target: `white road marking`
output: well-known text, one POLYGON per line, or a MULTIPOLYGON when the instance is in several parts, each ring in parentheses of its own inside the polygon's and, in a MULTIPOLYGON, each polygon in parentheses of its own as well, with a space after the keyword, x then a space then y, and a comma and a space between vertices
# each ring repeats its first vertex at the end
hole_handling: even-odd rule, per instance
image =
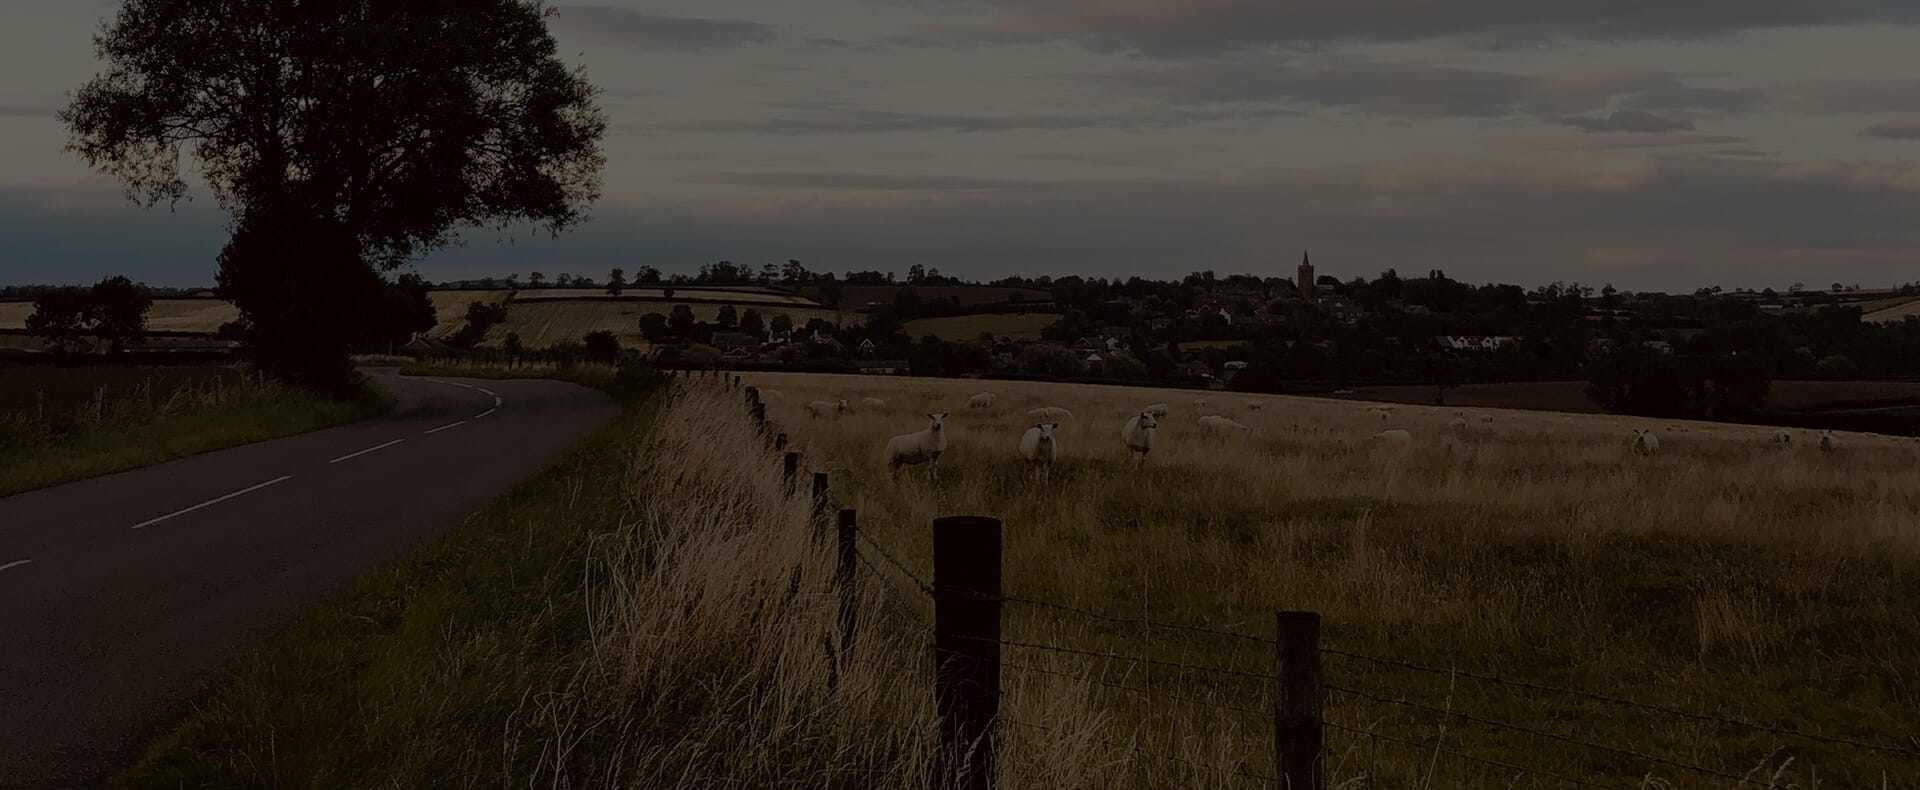
POLYGON ((18 560, 0 566, 0 572, 28 564, 33 560, 18 560))
POLYGON ((490 409, 477 415, 473 419, 479 419, 494 413, 498 409, 490 409))
POLYGON ((435 433, 453 428, 466 423, 468 420, 463 420, 426 431, 424 435, 430 435, 435 433))
POLYGON ((497 401, 498 398, 497 394, 485 388, 476 387, 477 391, 487 395, 495 396, 497 401))
POLYGON ((230 499, 291 479, 292 475, 287 475, 262 483, 210 500, 133 526, 131 529, 138 529, 148 526, 213 505, 226 500, 230 499))
POLYGON ((502 400, 499 396, 495 395, 493 400, 495 409, 502 405, 502 400))
POLYGON ((379 445, 333 459, 327 463, 331 464, 338 463, 347 460, 388 447, 395 445, 404 441, 404 438, 393 440, 379 445))

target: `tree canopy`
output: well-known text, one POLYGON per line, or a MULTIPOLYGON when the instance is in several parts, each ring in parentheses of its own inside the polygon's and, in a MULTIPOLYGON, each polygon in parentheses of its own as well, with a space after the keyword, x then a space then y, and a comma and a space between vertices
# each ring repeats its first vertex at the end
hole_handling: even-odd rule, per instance
POLYGON ((594 101, 598 89, 559 59, 545 20, 553 11, 540 0, 127 0, 94 41, 107 69, 82 87, 60 117, 70 130, 69 150, 124 183, 130 199, 147 206, 186 198, 185 155, 232 220, 233 237, 221 255, 220 293, 241 308, 268 368, 302 384, 339 383, 356 310, 382 298, 368 277, 455 242, 463 229, 537 225, 557 234, 580 222, 599 191, 605 117, 594 101))

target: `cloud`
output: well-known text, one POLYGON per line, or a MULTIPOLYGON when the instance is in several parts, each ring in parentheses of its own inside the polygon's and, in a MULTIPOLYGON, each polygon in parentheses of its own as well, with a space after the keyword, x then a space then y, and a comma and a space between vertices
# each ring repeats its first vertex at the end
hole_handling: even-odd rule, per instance
POLYGON ((1620 133, 1616 134, 1593 134, 1574 137, 1557 136, 1500 138, 1489 142, 1489 148, 1496 151, 1515 153, 1532 153, 1549 152, 1580 153, 1704 145, 1724 145, 1747 142, 1746 138, 1724 135, 1665 133, 1620 133))
POLYGON ((570 5, 558 7, 553 23, 555 28, 591 41, 649 51, 672 51, 697 52, 774 41, 777 31, 770 25, 743 21, 655 15, 624 8, 600 5, 570 5))
POLYGON ((1410 119, 1535 117, 1549 119, 1605 110, 1617 103, 1652 105, 1614 113, 1607 121, 1648 124, 1650 109, 1695 111, 1702 113, 1741 113, 1758 107, 1758 97, 1734 100, 1729 96, 1688 86, 1681 75, 1663 70, 1616 70, 1545 76, 1441 66, 1417 62, 1387 62, 1338 57, 1305 62, 1224 62, 1176 64, 1096 73, 1081 78, 1114 96, 1153 97, 1175 106, 1284 102, 1297 105, 1352 109, 1378 115, 1410 119))
POLYGON ((1098 128, 1125 129, 1169 128, 1199 124, 1229 122, 1254 122, 1301 113, 1280 108, 1210 109, 1159 107, 1081 115, 1024 114, 1020 115, 969 115, 908 113, 837 104, 787 103, 773 106, 803 110, 802 114, 759 118, 718 119, 667 124, 655 128, 672 132, 806 135, 917 132, 994 132, 1020 130, 1068 130, 1098 128))
POLYGON ((1681 131, 1691 131, 1695 128, 1692 121, 1665 117, 1641 110, 1618 110, 1605 117, 1588 117, 1568 116, 1553 120, 1557 124, 1576 127, 1588 132, 1610 132, 1661 133, 1681 131))
POLYGON ((1516 2, 1509 0, 1355 0, 1334 3, 1320 0, 983 0, 990 18, 979 22, 934 22, 915 27, 903 40, 914 45, 965 45, 1070 41, 1097 52, 1135 52, 1154 57, 1185 57, 1261 47, 1293 47, 1346 42, 1400 42, 1449 37, 1479 40, 1484 47, 1509 48, 1559 40, 1690 40, 1725 37, 1742 31, 1775 28, 1884 23, 1907 25, 1920 23, 1920 5, 1894 0, 1623 0, 1559 0, 1555 2, 1516 2))
POLYGON ((31 118, 52 118, 56 116, 59 108, 51 106, 4 104, 0 104, 0 117, 31 118))
POLYGON ((1783 103, 1786 109, 1809 113, 1857 113, 1920 112, 1920 79, 1894 79, 1872 80, 1836 80, 1806 81, 1781 86, 1777 89, 1785 97, 1783 103))
POLYGON ((1920 140, 1920 117, 1911 117, 1886 121, 1869 127, 1862 131, 1862 135, 1867 136, 1895 140, 1920 140))

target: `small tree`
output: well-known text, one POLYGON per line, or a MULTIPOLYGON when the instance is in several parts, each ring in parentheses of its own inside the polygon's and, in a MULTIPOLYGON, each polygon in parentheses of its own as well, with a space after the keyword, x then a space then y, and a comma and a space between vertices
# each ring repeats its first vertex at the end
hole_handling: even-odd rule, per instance
POLYGON ((526 351, 521 338, 516 332, 509 331, 506 336, 503 343, 503 351, 508 356, 509 369, 513 368, 526 351))
POLYGON ((696 322, 691 307, 685 304, 677 304, 672 307, 668 323, 670 330, 674 335, 684 337, 691 332, 696 322))
POLYGON ((667 316, 659 313, 648 313, 641 316, 639 320, 639 330, 643 337, 650 342, 658 342, 670 336, 671 332, 667 316))
POLYGON ((715 322, 717 326, 723 329, 734 329, 738 324, 738 317, 736 309, 732 304, 725 304, 720 307, 715 322))
POLYGON ((587 333, 583 338, 586 356, 593 361, 611 364, 618 358, 621 348, 619 343, 613 332, 606 330, 598 330, 587 333))
POLYGON ((793 320, 788 314, 776 314, 771 320, 769 326, 771 331, 775 336, 790 337, 793 329, 793 320))
POLYGON ((616 267, 611 270, 609 276, 606 286, 606 292, 610 295, 619 296, 626 286, 625 271, 621 268, 616 267))
POLYGON ((543 272, 537 271, 531 271, 528 276, 528 288, 533 289, 541 288, 545 282, 546 276, 543 272))
POLYGON ((70 353, 84 349, 87 341, 89 295, 84 289, 74 287, 47 290, 35 299, 33 311, 25 321, 26 329, 42 337, 45 343, 57 353, 70 353))
POLYGON ((759 337, 765 336, 765 325, 763 317, 756 309, 748 308, 741 314, 739 322, 739 331, 759 337))
POLYGON ((650 266, 643 266, 639 268, 635 281, 636 284, 657 284, 661 282, 661 273, 657 268, 650 266))

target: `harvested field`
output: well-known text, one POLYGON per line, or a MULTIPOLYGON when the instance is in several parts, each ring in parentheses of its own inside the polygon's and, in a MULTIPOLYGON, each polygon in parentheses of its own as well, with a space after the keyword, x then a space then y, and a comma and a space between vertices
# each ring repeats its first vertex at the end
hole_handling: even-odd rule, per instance
MULTIPOLYGON (((148 315, 148 329, 156 331, 178 331, 211 332, 218 330, 220 325, 238 318, 240 313, 232 304, 218 299, 196 298, 174 299, 155 299, 148 315)), ((0 328, 24 328, 26 320, 33 312, 33 302, 0 302, 0 328)))
POLYGON ((1869 309, 1862 317, 1863 321, 1879 323, 1898 322, 1910 317, 1920 317, 1920 298, 1909 297, 1901 300, 1886 300, 1881 302, 1871 303, 1871 308, 1863 304, 1863 309, 1869 309))
MULTIPOLYGON (((1446 391, 1446 402, 1451 407, 1523 409, 1596 414, 1601 410, 1584 396, 1585 381, 1519 382, 1466 384, 1446 391)), ((1801 409, 1816 405, 1920 396, 1920 382, 1842 381, 1803 381, 1783 380, 1772 382, 1766 406, 1770 409, 1801 409)), ((1392 385, 1353 388, 1353 394, 1328 397, 1423 405, 1431 405, 1436 391, 1432 385, 1392 385)))

